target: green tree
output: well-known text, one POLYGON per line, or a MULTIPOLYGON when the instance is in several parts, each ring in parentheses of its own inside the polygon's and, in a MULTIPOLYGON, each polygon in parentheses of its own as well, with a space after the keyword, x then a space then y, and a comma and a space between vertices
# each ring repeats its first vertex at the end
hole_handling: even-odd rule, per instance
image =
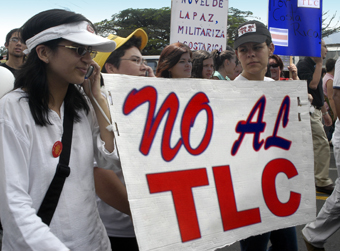
MULTIPOLYGON (((169 44, 170 38, 170 25, 171 9, 168 7, 164 7, 159 9, 148 8, 144 9, 134 9, 130 8, 122 11, 117 14, 113 14, 110 21, 106 19, 95 24, 99 34, 106 37, 111 33, 119 36, 126 37, 136 29, 141 28, 145 30, 149 39, 147 45, 143 51, 143 55, 159 55, 164 47, 169 44)), ((243 11, 233 7, 230 7, 228 11, 227 41, 227 45, 233 47, 238 25, 251 19, 259 19, 254 17, 252 11, 243 11)), ((330 17, 328 15, 328 11, 323 14, 322 27, 323 38, 340 31, 339 21, 332 25, 336 17, 336 13, 330 17)))
POLYGON ((104 20, 95 24, 98 31, 100 35, 107 36, 111 33, 119 36, 126 37, 136 29, 141 27, 148 35, 148 42, 146 47, 144 48, 143 53, 145 55, 159 55, 164 47, 169 44, 170 38, 170 23, 171 9, 168 7, 164 7, 159 9, 148 8, 144 9, 134 9, 130 8, 122 11, 117 14, 112 15, 111 20, 104 20))

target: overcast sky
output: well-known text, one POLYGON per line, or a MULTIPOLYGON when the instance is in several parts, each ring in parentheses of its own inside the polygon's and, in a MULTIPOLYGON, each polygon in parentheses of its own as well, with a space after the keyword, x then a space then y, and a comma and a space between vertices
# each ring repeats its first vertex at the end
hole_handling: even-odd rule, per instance
MULTIPOLYGON (((42 11, 55 8, 59 8, 73 11, 82 14, 94 23, 106 19, 110 19, 112 15, 117 13, 122 10, 129 8, 152 8, 171 7, 171 0, 149 0, 145 1, 137 0, 125 0, 121 1, 115 0, 98 0, 94 1, 86 0, 21 0, 13 1, 6 0, 1 3, 2 8, 0 26, 0 45, 4 44, 6 35, 11 29, 20 27, 24 22, 34 15, 42 11)), ((229 7, 234 7, 244 11, 249 10, 253 12, 254 16, 259 18, 262 22, 267 23, 268 7, 268 0, 229 0, 229 7)), ((325 11, 329 10, 332 15, 336 10, 340 10, 340 0, 324 0, 323 7, 324 12, 325 11)), ((340 17, 340 11, 337 16, 340 17)))

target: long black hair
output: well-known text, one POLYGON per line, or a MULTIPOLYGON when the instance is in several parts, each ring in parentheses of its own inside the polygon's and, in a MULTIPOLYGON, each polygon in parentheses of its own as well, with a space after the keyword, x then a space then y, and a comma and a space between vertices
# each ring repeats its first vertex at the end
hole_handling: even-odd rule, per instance
MULTIPOLYGON (((14 89, 21 88, 28 94, 24 97, 28 99, 29 107, 36 124, 42 126, 46 126, 51 124, 48 117, 49 109, 48 105, 51 97, 47 81, 46 64, 41 60, 39 58, 36 52, 36 48, 33 48, 29 54, 27 60, 19 71, 14 85, 14 89)), ((58 9, 53 9, 38 13, 27 21, 20 29, 21 37, 25 41, 44 30, 56 26, 69 23, 84 21, 89 22, 94 27, 92 23, 82 15, 69 11, 58 9)), ((65 108, 71 113, 73 113, 76 122, 80 122, 80 117, 77 112, 84 109, 87 114, 89 111, 89 107, 87 102, 77 86, 70 84, 67 91, 64 101, 65 108)), ((48 46, 52 51, 56 51, 59 43, 63 39, 55 39, 41 44, 48 46)))

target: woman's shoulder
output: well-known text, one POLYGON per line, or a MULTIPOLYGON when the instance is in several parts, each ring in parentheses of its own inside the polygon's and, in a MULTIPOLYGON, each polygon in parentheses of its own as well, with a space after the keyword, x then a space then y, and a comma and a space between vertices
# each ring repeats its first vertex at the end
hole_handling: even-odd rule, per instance
POLYGON ((0 119, 3 119, 7 118, 8 119, 12 117, 19 117, 17 118, 24 117, 29 111, 28 101, 25 97, 26 95, 24 91, 20 89, 16 89, 4 95, 0 100, 0 119))
POLYGON ((21 101, 22 99, 25 100, 26 93, 21 89, 16 89, 14 90, 13 90, 4 95, 0 100, 0 105, 8 105, 13 103, 17 103, 21 101))
POLYGON ((16 97, 20 97, 25 95, 25 92, 21 89, 15 89, 7 93, 2 97, 1 96, 0 102, 4 100, 11 100, 15 98, 16 97))

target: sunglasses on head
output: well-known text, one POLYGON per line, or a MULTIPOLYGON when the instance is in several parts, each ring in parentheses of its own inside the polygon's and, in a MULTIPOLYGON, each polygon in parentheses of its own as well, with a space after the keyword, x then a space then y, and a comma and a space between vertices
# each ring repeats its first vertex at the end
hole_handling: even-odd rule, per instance
POLYGON ((276 68, 280 66, 277 64, 269 64, 269 68, 276 68))
POLYGON ((87 46, 89 47, 83 46, 75 46, 61 45, 57 45, 59 46, 74 50, 76 51, 77 55, 81 57, 85 56, 86 53, 89 52, 92 59, 96 56, 97 52, 92 50, 92 46, 87 46))

